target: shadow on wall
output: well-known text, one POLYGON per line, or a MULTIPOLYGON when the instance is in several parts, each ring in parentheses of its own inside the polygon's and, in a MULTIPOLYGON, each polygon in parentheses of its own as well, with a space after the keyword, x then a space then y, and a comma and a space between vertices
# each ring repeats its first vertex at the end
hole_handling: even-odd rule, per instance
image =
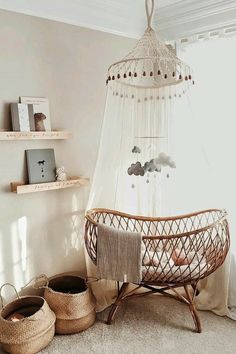
POLYGON ((85 265, 83 243, 83 234, 84 210, 79 210, 77 211, 59 216, 44 228, 42 235, 44 239, 44 243, 38 238, 38 244, 34 246, 30 256, 34 259, 34 269, 32 270, 34 274, 39 274, 39 268, 41 272, 45 273, 49 276, 51 276, 61 272, 66 272, 78 269, 83 273, 85 272, 85 265))
POLYGON ((10 106, 9 102, 5 101, 2 102, 2 108, 1 106, 0 113, 2 118, 1 127, 2 129, 11 130, 10 128, 12 127, 10 126, 11 118, 10 120, 11 115, 10 110, 10 106))
MULTIPOLYGON (((79 206, 77 201, 78 197, 76 193, 70 191, 66 198, 66 204, 61 204, 62 208, 53 219, 47 221, 44 225, 40 225, 40 219, 38 224, 33 221, 33 227, 30 227, 29 217, 19 213, 14 215, 14 220, 9 220, 0 233, 0 248, 1 252, 0 265, 0 285, 7 282, 12 283, 19 291, 34 277, 44 273, 49 277, 58 273, 74 271, 79 271, 80 275, 86 275, 83 237, 84 215, 84 202, 79 206), (2 235, 9 235, 5 240, 2 235), (65 210, 73 210, 70 212, 65 212, 65 210)), ((4 294, 8 302, 12 297, 12 291, 11 290, 4 290, 4 294)), ((34 289, 29 287, 21 293, 35 293, 34 289)))

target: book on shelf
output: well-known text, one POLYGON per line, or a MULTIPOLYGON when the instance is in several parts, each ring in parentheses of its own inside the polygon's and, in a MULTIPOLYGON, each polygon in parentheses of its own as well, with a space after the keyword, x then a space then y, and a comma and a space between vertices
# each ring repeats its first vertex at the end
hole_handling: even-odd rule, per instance
POLYGON ((50 182, 56 182, 56 169, 54 149, 32 149, 30 150, 26 150, 26 158, 28 174, 29 184, 45 183, 50 182))
POLYGON ((35 122, 35 130, 38 131, 51 131, 51 124, 50 117, 49 102, 47 98, 39 97, 29 97, 24 96, 20 97, 20 102, 23 103, 28 104, 32 104, 33 106, 33 110, 35 122))
POLYGON ((11 111, 12 127, 13 131, 19 131, 24 132, 35 131, 35 122, 34 117, 33 106, 32 104, 18 103, 12 103, 11 106, 11 111))

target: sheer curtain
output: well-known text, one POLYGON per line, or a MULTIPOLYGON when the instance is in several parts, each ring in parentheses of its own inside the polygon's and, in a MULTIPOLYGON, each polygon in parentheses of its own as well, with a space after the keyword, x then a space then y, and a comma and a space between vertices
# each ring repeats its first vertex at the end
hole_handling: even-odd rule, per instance
POLYGON ((99 152, 88 204, 88 208, 94 207, 115 209, 128 213, 132 213, 149 216, 165 214, 166 204, 166 190, 175 169, 174 155, 171 149, 169 129, 173 118, 173 108, 169 98, 169 88, 153 89, 142 89, 114 83, 108 90, 99 152), (160 166, 160 171, 147 171, 142 176, 142 169, 145 164, 158 157, 161 152, 168 156, 173 164, 160 166), (130 175, 128 171, 132 164, 136 165, 140 161, 140 171, 130 175))
MULTIPOLYGON (((234 67, 236 60, 236 54, 233 49, 236 44, 236 37, 208 41, 189 45, 182 54, 183 59, 195 70, 196 86, 188 92, 179 92, 163 95, 169 99, 162 99, 163 94, 157 90, 141 91, 127 88, 118 84, 108 88, 100 148, 88 205, 88 209, 93 207, 114 209, 136 214, 154 216, 181 214, 211 208, 224 208, 228 210, 231 225, 232 253, 222 268, 200 284, 201 291, 197 299, 198 309, 211 310, 220 315, 227 315, 236 319, 234 312, 236 296, 236 242, 234 238, 236 223, 233 216, 236 212, 235 193, 236 170, 234 166, 234 151, 236 151, 235 127, 236 107, 235 91, 233 85, 236 81, 236 71, 234 67), (177 168, 163 168, 161 173, 151 173, 144 176, 128 176, 127 169, 132 163, 149 161, 163 151, 170 155, 177 168), (138 146, 142 152, 136 154, 132 152, 134 146, 138 146), (156 136, 168 137, 168 139, 154 140, 156 136), (144 140, 139 140, 139 136, 145 136, 144 140)), ((98 304, 99 311, 111 304, 116 293, 114 282, 102 281, 92 284, 98 304)), ((88 275, 96 276, 96 269, 87 258, 88 275)))
POLYGON ((205 41, 187 46, 182 54, 183 59, 193 67, 196 79, 196 86, 192 93, 191 99, 194 116, 195 138, 195 142, 201 149, 206 163, 205 167, 199 166, 203 179, 195 180, 195 187, 198 191, 200 200, 205 201, 202 206, 223 207, 228 211, 230 224, 231 238, 231 255, 222 267, 214 274, 201 284, 201 291, 197 300, 199 309, 209 309, 220 315, 227 315, 236 320, 236 240, 235 236, 236 228, 236 194, 235 190, 236 176, 235 160, 236 142, 235 136, 236 128, 236 92, 235 88, 236 78, 236 71, 235 67, 236 59, 236 36, 205 41))
MULTIPOLYGON (((113 209, 132 214, 151 216, 160 215, 165 212, 167 204, 166 199, 168 187, 174 171, 174 167, 162 166, 160 171, 147 172, 143 175, 143 166, 156 158, 162 153, 173 158, 169 142, 169 130, 172 117, 172 105, 169 96, 170 88, 152 89, 144 89, 115 83, 108 87, 100 146, 87 209, 98 208, 113 209), (136 175, 127 173, 132 165, 140 164, 136 175)), ((91 285, 97 300, 97 311, 102 310, 111 304, 116 293, 116 282, 101 280, 91 285)), ((96 276, 96 270, 87 256, 87 267, 89 276, 96 276)))

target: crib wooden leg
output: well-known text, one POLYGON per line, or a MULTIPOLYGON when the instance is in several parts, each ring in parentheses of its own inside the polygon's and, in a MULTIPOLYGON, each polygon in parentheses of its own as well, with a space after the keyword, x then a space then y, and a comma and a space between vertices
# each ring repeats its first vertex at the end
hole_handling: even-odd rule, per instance
POLYGON ((114 304, 112 306, 108 316, 107 323, 108 324, 110 325, 112 322, 114 318, 119 306, 122 301, 122 298, 125 293, 127 288, 129 284, 130 283, 123 283, 123 284, 120 290, 116 300, 114 304))
POLYGON ((196 308, 194 302, 194 296, 192 297, 186 284, 184 287, 186 293, 186 297, 189 303, 189 308, 195 324, 196 331, 199 333, 201 333, 202 330, 201 325, 200 319, 196 308))
POLYGON ((199 291, 197 287, 197 283, 192 283, 191 285, 193 289, 194 293, 195 294, 197 295, 195 296, 199 295, 199 291))

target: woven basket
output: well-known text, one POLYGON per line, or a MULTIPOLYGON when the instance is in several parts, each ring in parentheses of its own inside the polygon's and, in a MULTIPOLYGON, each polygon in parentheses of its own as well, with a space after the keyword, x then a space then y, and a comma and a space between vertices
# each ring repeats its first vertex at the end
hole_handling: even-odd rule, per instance
POLYGON ((9 353, 16 354, 33 354, 39 352, 51 342, 55 333, 55 315, 51 310, 43 297, 35 296, 23 296, 25 297, 20 297, 2 308, 0 315, 0 342, 4 350, 9 353), (31 308, 35 309, 34 313, 30 316, 22 319, 16 322, 13 322, 7 319, 10 315, 23 309, 31 308))
POLYGON ((84 279, 74 275, 58 275, 49 279, 48 285, 45 289, 44 296, 50 307, 56 315, 56 333, 61 334, 68 334, 77 333, 85 330, 94 324, 96 315, 95 310, 95 301, 93 296, 84 279))

